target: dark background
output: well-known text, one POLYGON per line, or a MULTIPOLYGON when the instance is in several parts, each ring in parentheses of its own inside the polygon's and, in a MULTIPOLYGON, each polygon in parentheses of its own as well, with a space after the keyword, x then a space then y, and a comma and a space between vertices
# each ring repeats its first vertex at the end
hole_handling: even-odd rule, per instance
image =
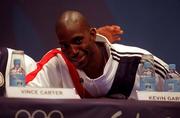
POLYGON ((48 51, 59 46, 57 42, 57 38, 55 32, 55 23, 58 15, 64 11, 69 9, 78 10, 84 14, 88 18, 90 23, 97 27, 109 24, 116 24, 121 26, 125 32, 123 36, 124 40, 119 43, 140 47, 144 48, 151 52, 168 63, 173 63, 177 64, 178 71, 180 68, 180 52, 179 54, 180 46, 180 0, 0 0, 0 46, 4 46, 17 49, 21 49, 25 51, 25 53, 31 56, 37 61, 48 51))

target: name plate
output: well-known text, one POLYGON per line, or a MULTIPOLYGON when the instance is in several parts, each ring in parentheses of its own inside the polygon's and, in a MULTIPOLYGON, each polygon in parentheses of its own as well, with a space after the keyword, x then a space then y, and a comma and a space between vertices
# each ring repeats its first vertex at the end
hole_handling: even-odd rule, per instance
POLYGON ((144 91, 137 91, 137 94, 138 100, 142 100, 153 101, 167 101, 180 102, 180 92, 158 92, 144 91))
POLYGON ((49 99, 80 99, 80 97, 76 92, 74 88, 39 88, 23 87, 7 87, 6 90, 6 95, 7 97, 18 98, 32 98, 49 99))

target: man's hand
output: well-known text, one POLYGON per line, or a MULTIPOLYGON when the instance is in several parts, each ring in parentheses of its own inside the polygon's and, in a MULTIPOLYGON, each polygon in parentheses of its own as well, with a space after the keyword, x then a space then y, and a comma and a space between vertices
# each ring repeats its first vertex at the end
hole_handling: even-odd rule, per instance
POLYGON ((119 36, 123 34, 123 31, 120 26, 116 25, 106 25, 108 26, 104 26, 100 27, 96 30, 97 32, 98 33, 105 36, 106 37, 107 37, 110 43, 114 43, 113 42, 122 40, 122 38, 123 37, 119 36))

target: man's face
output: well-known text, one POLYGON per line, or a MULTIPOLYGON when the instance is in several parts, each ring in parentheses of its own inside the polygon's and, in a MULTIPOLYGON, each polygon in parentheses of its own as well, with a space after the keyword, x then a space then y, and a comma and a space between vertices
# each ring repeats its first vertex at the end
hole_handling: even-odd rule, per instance
POLYGON ((78 69, 82 69, 83 70, 88 64, 92 59, 94 52, 94 48, 93 48, 95 44, 95 40, 96 32, 94 29, 86 30, 84 28, 80 27, 72 27, 68 29, 66 28, 62 28, 61 32, 59 35, 58 33, 59 43, 61 47, 62 51, 66 56, 78 69))

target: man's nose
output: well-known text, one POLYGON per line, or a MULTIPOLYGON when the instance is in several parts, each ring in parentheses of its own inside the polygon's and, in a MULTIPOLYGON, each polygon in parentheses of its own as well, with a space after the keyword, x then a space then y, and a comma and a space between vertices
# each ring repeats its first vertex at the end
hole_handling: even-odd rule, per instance
POLYGON ((69 46, 71 47, 71 49, 69 53, 69 55, 71 59, 75 58, 79 55, 79 51, 78 46, 74 45, 69 46))
POLYGON ((78 50, 78 46, 75 45, 71 45, 71 53, 74 54, 78 53, 79 48, 78 50))

